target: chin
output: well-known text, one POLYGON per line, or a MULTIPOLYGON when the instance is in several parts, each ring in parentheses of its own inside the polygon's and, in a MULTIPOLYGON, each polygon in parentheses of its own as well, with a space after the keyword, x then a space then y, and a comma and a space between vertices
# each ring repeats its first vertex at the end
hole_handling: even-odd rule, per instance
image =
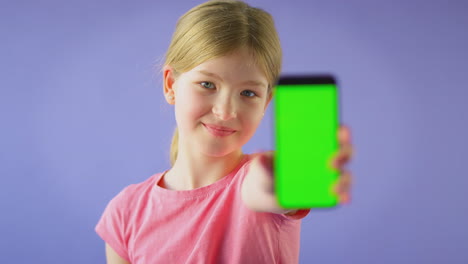
POLYGON ((214 157, 218 158, 223 157, 233 152, 234 151, 220 150, 211 150, 209 151, 205 151, 202 153, 208 156, 213 157, 214 157))
POLYGON ((223 147, 208 146, 204 145, 199 148, 203 154, 212 157, 217 157, 215 158, 223 157, 232 153, 238 150, 238 148, 229 148, 225 146, 223 147))

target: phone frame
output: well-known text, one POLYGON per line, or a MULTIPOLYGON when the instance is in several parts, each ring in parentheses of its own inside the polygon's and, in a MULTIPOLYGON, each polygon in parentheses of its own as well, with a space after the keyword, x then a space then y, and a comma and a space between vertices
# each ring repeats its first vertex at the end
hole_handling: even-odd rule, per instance
MULTIPOLYGON (((330 84, 334 85, 336 90, 337 116, 337 131, 341 124, 342 117, 341 96, 341 91, 340 86, 335 76, 331 74, 303 74, 301 75, 287 75, 281 76, 275 86, 275 90, 278 85, 321 85, 330 84)), ((273 144, 276 149, 276 109, 274 109, 273 114, 273 129, 273 144)), ((328 210, 335 208, 339 205, 338 201, 331 206, 324 206, 310 207, 315 209, 328 210)), ((283 208, 290 209, 305 209, 303 208, 299 208, 285 207, 283 208)), ((338 147, 339 149, 338 132, 336 135, 337 139, 338 147)), ((276 104, 275 100, 272 106, 276 108, 276 104)), ((277 194, 278 203, 280 204, 279 196, 277 194)), ((275 186, 275 193, 278 193, 276 188, 275 186)), ((276 173, 275 169, 272 170, 276 173)), ((276 187, 276 180, 275 185, 276 187)))

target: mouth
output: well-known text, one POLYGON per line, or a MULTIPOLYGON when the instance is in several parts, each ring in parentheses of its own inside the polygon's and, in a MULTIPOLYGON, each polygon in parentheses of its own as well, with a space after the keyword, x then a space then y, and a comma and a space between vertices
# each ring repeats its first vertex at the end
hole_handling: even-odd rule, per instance
POLYGON ((217 137, 223 137, 228 136, 236 132, 236 130, 226 127, 208 124, 202 123, 209 133, 217 137))

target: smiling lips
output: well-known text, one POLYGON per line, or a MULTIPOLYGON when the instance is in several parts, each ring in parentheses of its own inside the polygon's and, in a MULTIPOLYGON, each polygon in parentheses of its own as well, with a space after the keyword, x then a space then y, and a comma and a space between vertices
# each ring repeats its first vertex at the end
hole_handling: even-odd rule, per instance
POLYGON ((219 137, 224 137, 232 134, 237 131, 232 129, 231 128, 219 126, 206 124, 203 123, 204 127, 213 135, 219 137))

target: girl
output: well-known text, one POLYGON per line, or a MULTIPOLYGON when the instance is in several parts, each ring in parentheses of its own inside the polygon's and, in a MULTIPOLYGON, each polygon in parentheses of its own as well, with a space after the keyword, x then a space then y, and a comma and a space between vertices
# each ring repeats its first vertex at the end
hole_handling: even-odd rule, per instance
MULTIPOLYGON (((111 200, 95 230, 106 243, 107 263, 298 263, 301 219, 309 213, 309 209, 285 210, 276 203, 271 166, 272 152, 247 155, 242 152, 242 146, 252 137, 272 97, 272 88, 280 74, 281 54, 279 39, 270 15, 261 9, 253 8, 241 1, 209 1, 192 9, 180 18, 167 53, 163 74, 163 92, 168 103, 174 105, 177 127, 173 140, 171 154, 172 168, 152 176, 142 183, 130 185, 111 200)), ((351 175, 343 169, 351 155, 350 133, 346 127, 341 127, 338 136, 342 147, 334 160, 334 166, 342 172, 336 188, 342 202, 347 202, 351 175)))

